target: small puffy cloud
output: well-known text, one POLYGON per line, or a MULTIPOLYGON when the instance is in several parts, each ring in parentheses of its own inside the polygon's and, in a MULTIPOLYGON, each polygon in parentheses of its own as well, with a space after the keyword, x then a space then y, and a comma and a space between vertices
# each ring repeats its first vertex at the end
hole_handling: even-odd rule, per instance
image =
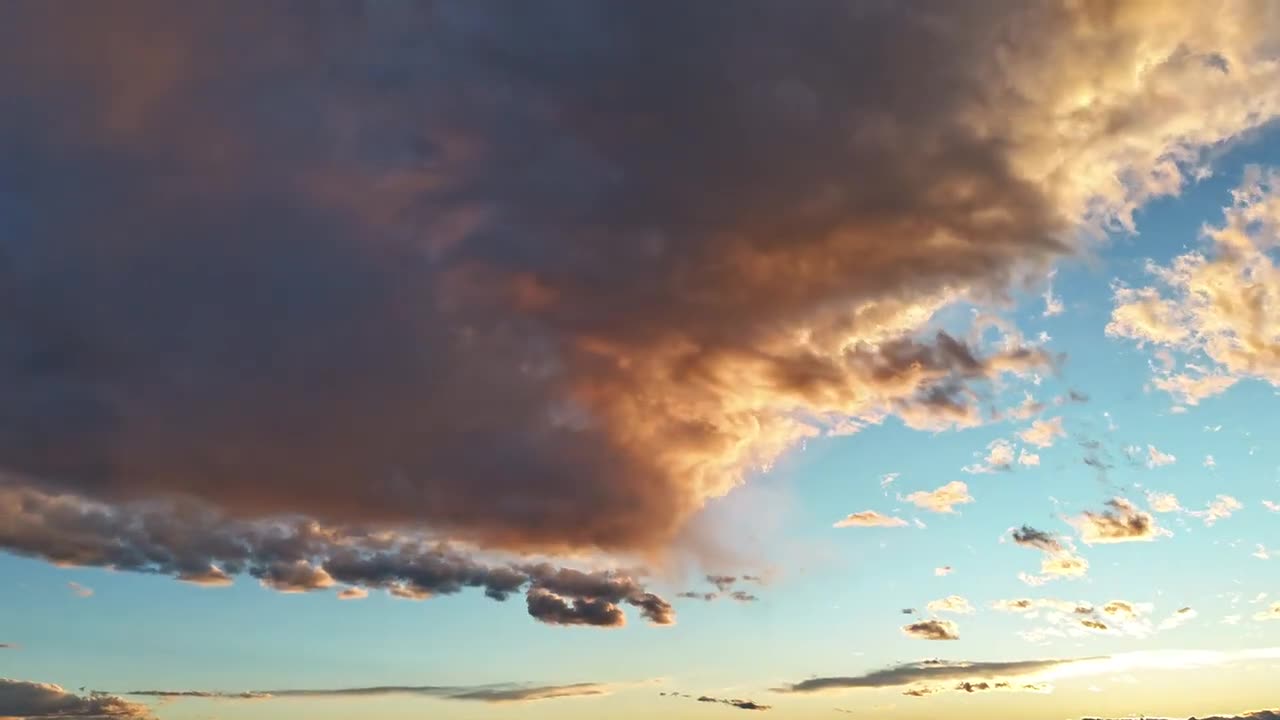
POLYGON ((1147 445, 1147 459, 1146 461, 1147 467, 1152 469, 1169 465, 1176 463, 1177 458, 1174 455, 1160 451, 1153 445, 1147 445))
POLYGON ((926 606, 929 612, 936 614, 945 612, 959 614, 973 614, 975 610, 968 600, 960 596, 952 595, 947 597, 929 602, 926 606))
POLYGON ((1214 500, 1210 502, 1204 510, 1196 511, 1189 511, 1188 514, 1202 519, 1206 526, 1212 526, 1219 520, 1230 517, 1234 512, 1243 508, 1243 504, 1233 497, 1226 495, 1218 495, 1214 500))
POLYGON ((1255 614, 1253 619, 1260 621, 1280 621, 1280 602, 1275 602, 1265 609, 1255 614))
POLYGON ((225 587, 233 584, 233 578, 217 566, 211 565, 207 568, 190 571, 182 571, 178 573, 177 579, 182 582, 204 587, 225 587))
POLYGON ((1024 448, 1020 450, 1017 461, 1021 465, 1025 467, 1032 467, 1040 465, 1040 454, 1030 452, 1024 448))
POLYGON ((93 589, 72 581, 67 584, 71 592, 78 597, 83 598, 91 597, 94 593, 93 589))
POLYGON ((902 632, 909 637, 926 640, 942 641, 959 639, 959 629, 957 624, 950 620, 930 619, 908 624, 901 628, 902 632))
POLYGON ((1044 448, 1051 447, 1057 439, 1066 436, 1066 432, 1063 426, 1063 420, 1060 416, 1045 420, 1036 420, 1032 422, 1031 426, 1019 433, 1019 438, 1029 444, 1044 448))
POLYGON ((940 577, 949 575, 953 572, 953 568, 950 566, 943 566, 941 567, 936 567, 934 570, 934 575, 940 577))
POLYGON ((1158 628, 1161 630, 1168 630, 1176 628, 1196 618, 1198 614, 1193 608, 1185 607, 1178 610, 1160 622, 1158 628))
POLYGON ((1015 449, 1011 443, 1003 439, 996 439, 987 445, 987 452, 981 461, 963 467, 962 472, 973 474, 982 474, 1007 471, 1011 469, 1015 459, 1015 449))
POLYGON ((334 583, 333 579, 323 567, 318 567, 304 560, 272 564, 256 573, 263 586, 288 594, 309 592, 331 587, 334 583))
POLYGON ((1148 501, 1152 511, 1159 513, 1169 513, 1181 511, 1182 508, 1177 497, 1173 494, 1156 492, 1152 491, 1147 494, 1148 501))
POLYGON ((1053 291, 1053 279, 1057 271, 1051 271, 1048 276, 1049 280, 1042 296, 1045 306, 1041 316, 1046 317, 1052 317, 1060 314, 1065 310, 1064 305, 1060 297, 1056 296, 1053 291))
POLYGON ((1274 501, 1268 500, 1263 500, 1262 504, 1268 511, 1280 513, 1280 504, 1274 501))
POLYGON ((937 513, 954 513, 956 505, 972 503, 974 499, 969 495, 967 484, 960 481, 952 481, 932 491, 917 491, 906 496, 904 500, 926 510, 937 513))
POLYGON ((1089 562, 1085 558, 1065 552, 1044 557, 1041 564, 1041 575, 1047 577, 1080 577, 1087 574, 1089 567, 1089 562))
POLYGON ((337 596, 339 600, 354 600, 363 599, 368 597, 368 592, 364 588, 356 587, 347 587, 340 591, 337 596))
POLYGON ((850 514, 832 526, 836 528, 859 527, 902 527, 907 526, 907 522, 901 518, 883 515, 873 510, 867 510, 850 514))
POLYGON ((883 488, 887 487, 894 482, 900 477, 900 473, 895 472, 893 473, 888 473, 881 476, 880 481, 880 486, 883 488))
POLYGON ((118 696, 94 692, 84 695, 76 695, 55 684, 0 678, 0 718, 13 718, 17 720, 42 720, 46 718, 82 718, 94 720, 150 720, 154 717, 146 706, 128 701, 118 696))
POLYGON ((1011 536, 1014 542, 1020 546, 1027 547, 1049 553, 1061 552, 1064 548, 1058 538, 1049 533, 1024 524, 1020 527, 1013 530, 1011 536))
POLYGON ((1202 464, 1204 467, 1212 469, 1216 467, 1216 462, 1212 454, 1207 454, 1202 464))
POLYGON ((1160 528, 1151 514, 1138 509, 1126 499, 1117 497, 1107 501, 1108 509, 1101 512, 1086 511, 1081 515, 1067 520, 1079 531, 1081 540, 1087 544, 1100 544, 1145 541, 1153 541, 1159 537, 1171 534, 1167 530, 1160 528))

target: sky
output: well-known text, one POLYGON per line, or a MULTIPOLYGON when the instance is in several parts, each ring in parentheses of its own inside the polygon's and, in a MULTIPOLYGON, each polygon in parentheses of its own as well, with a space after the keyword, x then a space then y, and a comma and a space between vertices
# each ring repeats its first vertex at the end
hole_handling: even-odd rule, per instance
POLYGON ((65 4, 20 0, 0 4, 0 538, 0 719, 582 718, 857 717, 893 720, 1280 719, 1274 683, 1280 660, 1280 288, 1280 4, 1267 1, 874 2, 367 1, 65 4))

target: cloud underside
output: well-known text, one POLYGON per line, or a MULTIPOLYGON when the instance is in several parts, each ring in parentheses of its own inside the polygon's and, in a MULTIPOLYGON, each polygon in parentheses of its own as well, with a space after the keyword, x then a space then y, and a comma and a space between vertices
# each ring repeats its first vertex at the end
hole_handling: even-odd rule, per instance
POLYGON ((578 569, 530 561, 483 562, 441 543, 413 536, 370 532, 348 527, 326 527, 309 520, 278 522, 234 520, 212 512, 203 504, 157 503, 119 507, 31 489, 0 486, 0 548, 63 565, 106 567, 126 571, 169 575, 189 583, 210 586, 228 585, 236 575, 247 574, 268 588, 287 593, 326 591, 344 585, 339 597, 353 599, 372 589, 384 590, 398 598, 422 600, 471 588, 498 602, 523 591, 529 615, 547 624, 617 627, 627 622, 622 606, 630 606, 653 625, 674 624, 675 612, 667 601, 648 590, 637 573, 578 569))
MULTIPOLYGON (((11 183, 0 204, 10 254, 0 271, 7 342, 0 351, 0 461, 11 483, 106 504, 108 516, 139 502, 196 501, 235 524, 299 516, 329 527, 423 528, 488 549, 558 552, 572 548, 649 551, 669 543, 697 510, 809 435, 896 418, 918 429, 973 425, 993 416, 993 380, 1050 366, 1054 359, 1035 347, 984 345, 928 331, 935 311, 957 300, 985 301, 1044 272, 1090 228, 1131 225, 1132 212, 1149 198, 1176 193, 1206 146, 1229 140, 1275 116, 1280 100, 1278 67, 1259 61, 1277 21, 1253 6, 948 3, 933 7, 821 2, 797 10, 761 0, 749 8, 671 2, 537 6, 431 3, 86 6, 72 15, 46 3, 7 4, 0 13, 0 94, 25 111, 0 113, 11 183)), ((261 579, 285 590, 316 585, 325 577, 294 563, 261 579)), ((7 537, 5 547, 52 559, 62 552, 57 538, 7 537)), ((555 597, 538 593, 529 603, 570 621, 555 597)), ((223 581, 204 565, 182 569, 192 581, 223 581)), ((1051 443, 1058 432, 1041 424, 1030 440, 1051 443)), ((76 534, 92 533, 97 516, 78 516, 76 534)))
POLYGON ((0 678, 0 717, 28 720, 51 718, 82 718, 96 720, 154 720, 151 712, 146 706, 128 701, 118 696, 99 693, 77 695, 67 691, 55 684, 0 678))

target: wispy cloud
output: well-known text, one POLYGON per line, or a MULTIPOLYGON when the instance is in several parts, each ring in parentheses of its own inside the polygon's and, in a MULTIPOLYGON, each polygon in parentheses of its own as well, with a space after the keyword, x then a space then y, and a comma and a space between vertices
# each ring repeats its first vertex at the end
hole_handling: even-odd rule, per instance
POLYGON ((860 527, 904 527, 909 524, 901 518, 883 515, 873 509, 849 514, 843 519, 835 523, 833 527, 837 528, 860 527))

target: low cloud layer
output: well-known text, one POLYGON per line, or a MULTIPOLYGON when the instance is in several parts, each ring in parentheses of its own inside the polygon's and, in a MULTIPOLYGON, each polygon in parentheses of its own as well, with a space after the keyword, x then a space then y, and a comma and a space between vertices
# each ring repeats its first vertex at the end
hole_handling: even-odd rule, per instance
POLYGON ((170 575, 193 584, 224 586, 242 573, 256 578, 266 587, 287 593, 330 590, 336 583, 364 591, 378 588, 405 599, 425 599, 473 588, 498 601, 525 591, 529 615, 548 624, 616 627, 626 623, 620 604, 632 606, 653 625, 667 625, 676 621, 672 607, 631 574, 608 571, 584 571, 540 562, 484 563, 442 544, 420 539, 320 525, 312 521, 272 522, 232 520, 195 503, 112 506, 71 496, 0 486, 0 548, 61 564, 106 567, 118 570, 170 575))
POLYGON ((26 720, 53 718, 82 718, 94 720, 109 718, 116 720, 153 720, 153 716, 146 706, 128 701, 118 696, 102 693, 94 693, 78 695, 67 691, 55 684, 0 678, 0 718, 12 718, 26 720))
POLYGON ((849 514, 843 519, 835 523, 833 527, 838 528, 861 527, 907 527, 907 522, 899 517, 887 516, 873 510, 867 510, 849 514))
POLYGON ((127 696, 171 699, 186 698, 245 700, 265 700, 275 698, 333 698, 402 695, 430 697, 449 700, 470 701, 496 704, 529 702, 565 698, 608 695, 613 689, 612 685, 597 683, 576 683, 560 685, 539 685, 524 683, 499 683, 479 686, 381 686, 323 689, 290 689, 229 692, 190 690, 137 690, 119 693, 127 696))

